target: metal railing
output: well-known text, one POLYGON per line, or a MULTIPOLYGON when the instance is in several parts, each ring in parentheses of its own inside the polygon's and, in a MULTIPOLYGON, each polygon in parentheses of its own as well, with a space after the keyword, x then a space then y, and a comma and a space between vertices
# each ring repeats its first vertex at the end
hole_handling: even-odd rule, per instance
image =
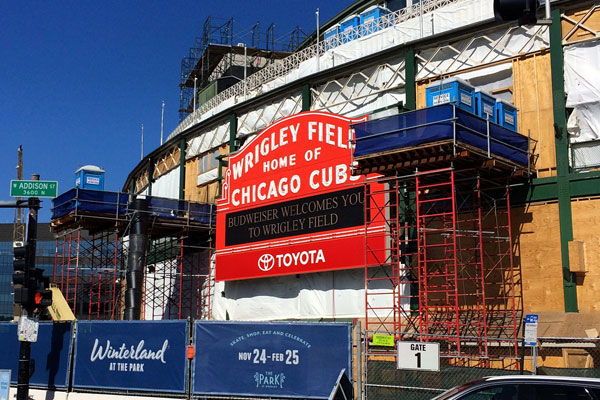
POLYGON ((260 70, 228 88, 209 100, 185 118, 167 138, 172 138, 194 124, 194 120, 199 119, 206 113, 228 99, 238 96, 247 96, 250 91, 260 91, 264 84, 277 78, 282 77, 299 67, 301 63, 316 57, 337 46, 372 34, 399 24, 409 19, 417 17, 447 5, 459 2, 464 0, 428 0, 421 3, 421 7, 408 7, 383 16, 366 25, 359 25, 352 29, 347 30, 294 53, 286 58, 274 61, 271 65, 260 70))
MULTIPOLYGON (((600 338, 584 338, 544 337, 538 338, 537 346, 523 346, 523 339, 518 339, 521 350, 518 359, 503 356, 503 349, 510 347, 514 340, 505 338, 497 339, 487 339, 489 344, 495 348, 493 357, 482 357, 474 354, 469 356, 446 354, 441 354, 439 371, 410 370, 398 369, 395 348, 390 348, 385 352, 369 343, 369 338, 372 333, 367 331, 363 341, 364 350, 363 385, 357 398, 366 400, 370 398, 385 399, 429 399, 444 391, 472 380, 488 376, 528 374, 588 377, 600 378, 600 338)), ((459 338, 465 345, 475 343, 485 338, 462 337, 459 338)), ((427 342, 440 342, 440 350, 447 347, 445 342, 432 339, 427 342)), ((396 339, 406 334, 395 334, 396 339)), ((419 341, 418 336, 410 340, 419 341)))

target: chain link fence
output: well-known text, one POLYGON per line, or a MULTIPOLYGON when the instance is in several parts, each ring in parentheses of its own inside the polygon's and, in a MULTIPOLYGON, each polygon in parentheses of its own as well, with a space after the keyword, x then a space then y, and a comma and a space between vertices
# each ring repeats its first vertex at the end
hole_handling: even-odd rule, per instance
POLYGON ((537 355, 533 360, 532 370, 539 375, 575 376, 584 377, 600 378, 600 338, 573 338, 546 337, 538 339, 537 355))
MULTIPOLYGON (((592 377, 600 378, 600 339, 572 338, 539 338, 537 347, 522 346, 522 340, 498 339, 487 339, 487 350, 482 353, 478 344, 483 342, 483 338, 459 337, 429 338, 428 343, 436 342, 440 344, 440 354, 439 371, 399 369, 397 365, 397 356, 395 347, 384 348, 371 344, 369 332, 365 332, 363 340, 364 352, 363 363, 364 385, 362 389, 362 398, 383 400, 402 399, 419 400, 430 399, 448 389, 476 379, 488 376, 528 374, 592 377), (462 343, 463 347, 459 355, 452 346, 457 343, 462 343), (516 343, 518 355, 514 355, 516 343)), ((394 335, 396 339, 404 335, 394 335)), ((411 341, 419 341, 415 338, 410 338, 411 341)))

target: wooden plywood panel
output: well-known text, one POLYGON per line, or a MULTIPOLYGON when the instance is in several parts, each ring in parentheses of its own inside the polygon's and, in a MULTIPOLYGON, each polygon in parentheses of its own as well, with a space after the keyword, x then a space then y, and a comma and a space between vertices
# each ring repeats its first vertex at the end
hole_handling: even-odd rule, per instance
POLYGON ((596 38, 596 34, 600 31, 600 8, 597 4, 591 7, 577 10, 570 10, 566 12, 561 20, 561 27, 564 40, 569 43, 573 43, 584 40, 596 38))
POLYGON ((555 149, 551 75, 550 70, 550 54, 548 49, 540 52, 527 55, 513 60, 514 104, 518 110, 518 131, 525 135, 530 135, 532 139, 537 140, 536 151, 537 158, 535 166, 539 177, 556 176, 556 162, 555 149))
POLYGON ((600 311, 600 276, 600 232, 597 227, 600 226, 600 199, 585 199, 587 200, 572 201, 573 235, 574 239, 583 242, 585 247, 585 263, 587 271, 577 287, 578 304, 580 311, 600 311))
POLYGON ((416 84, 416 108, 418 109, 427 107, 426 106, 426 88, 429 84, 433 82, 433 80, 431 80, 427 79, 427 80, 418 81, 416 84))
POLYGON ((199 194, 197 188, 197 181, 198 171, 199 157, 196 157, 185 162, 185 200, 199 202, 199 194))
MULTIPOLYGON (((185 183, 185 199, 196 202, 216 204, 216 199, 219 188, 219 182, 212 182, 200 185, 197 184, 198 180, 199 157, 196 157, 186 162, 185 183)), ((221 172, 225 173, 225 168, 223 168, 221 172)))
POLYGON ((521 268, 524 311, 564 311, 564 303, 560 241, 558 205, 554 204, 531 205, 526 208, 515 208, 511 215, 513 219, 513 232, 515 232, 517 244, 515 248, 515 261, 521 268))

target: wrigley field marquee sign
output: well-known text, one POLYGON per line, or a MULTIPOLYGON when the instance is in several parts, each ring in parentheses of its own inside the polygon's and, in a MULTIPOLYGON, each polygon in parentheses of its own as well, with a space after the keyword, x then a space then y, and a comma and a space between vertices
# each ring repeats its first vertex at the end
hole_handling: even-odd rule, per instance
MULTIPOLYGON (((236 153, 230 156, 221 197, 217 204, 216 280, 227 280, 262 277, 361 267, 365 266, 367 238, 365 227, 365 185, 363 176, 352 176, 350 170, 353 132, 350 125, 366 118, 354 119, 323 112, 305 112, 279 120, 252 138, 236 153)), ((368 231, 383 230, 383 221, 369 221, 368 231)), ((377 243, 369 243, 372 248, 377 243)))

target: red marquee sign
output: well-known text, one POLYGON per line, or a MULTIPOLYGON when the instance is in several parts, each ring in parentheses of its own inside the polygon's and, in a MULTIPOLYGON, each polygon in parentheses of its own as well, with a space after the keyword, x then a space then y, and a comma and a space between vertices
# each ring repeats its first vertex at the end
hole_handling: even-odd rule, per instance
MULTIPOLYGON (((354 119, 323 112, 304 112, 280 120, 266 128, 250 140, 236 153, 229 157, 228 168, 222 188, 222 196, 217 203, 216 280, 232 280, 362 267, 368 262, 366 246, 369 239, 369 247, 384 248, 371 242, 384 239, 367 238, 365 211, 365 194, 364 177, 350 175, 352 130, 350 124, 363 121, 367 118, 354 119)), ((382 231, 384 224, 369 221, 368 231, 382 231)))

